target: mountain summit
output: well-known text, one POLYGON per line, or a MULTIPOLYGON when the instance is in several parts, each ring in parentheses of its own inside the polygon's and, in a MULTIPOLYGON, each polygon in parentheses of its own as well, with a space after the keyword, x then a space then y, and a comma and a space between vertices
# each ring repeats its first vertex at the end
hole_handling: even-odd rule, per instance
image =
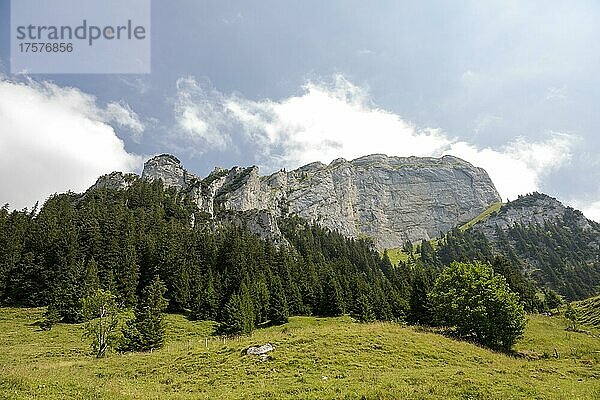
MULTIPOLYGON (((501 198, 485 170, 453 156, 445 156, 440 158, 392 157, 380 154, 369 155, 349 161, 339 157, 328 165, 318 162, 312 163, 288 172, 282 170, 267 176, 260 176, 258 167, 235 167, 228 169, 217 168, 204 179, 187 171, 175 156, 164 154, 152 158, 145 163, 141 178, 148 181, 162 180, 165 186, 174 187, 190 194, 200 210, 214 216, 220 209, 244 212, 263 211, 262 219, 268 224, 279 216, 293 213, 351 237, 371 237, 378 248, 399 247, 407 240, 429 239, 447 231, 461 222, 469 221, 501 198), (265 219, 264 212, 273 217, 265 219)), ((120 175, 114 173, 100 178, 95 186, 124 187, 128 183, 118 179, 120 175)), ((270 232, 279 230, 268 227, 270 232)))

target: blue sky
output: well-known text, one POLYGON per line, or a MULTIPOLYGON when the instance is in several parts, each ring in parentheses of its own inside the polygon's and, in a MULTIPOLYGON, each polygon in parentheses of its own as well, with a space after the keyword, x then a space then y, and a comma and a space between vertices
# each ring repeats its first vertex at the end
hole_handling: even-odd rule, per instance
POLYGON ((152 74, 143 75, 10 75, 9 70, 9 1, 0 0, 0 136, 0 202, 10 201, 15 207, 24 207, 49 194, 71 188, 80 191, 95 180, 96 175, 116 169, 139 170, 142 161, 154 154, 168 152, 177 155, 188 169, 205 176, 214 166, 259 165, 264 173, 284 167, 292 168, 313 160, 328 162, 337 157, 352 158, 375 152, 405 156, 454 154, 488 170, 505 199, 537 189, 585 211, 588 216, 600 220, 600 148, 598 100, 600 96, 600 3, 592 1, 557 2, 549 1, 366 2, 354 1, 153 1, 152 6, 152 74), (34 183, 35 191, 23 182, 34 183))

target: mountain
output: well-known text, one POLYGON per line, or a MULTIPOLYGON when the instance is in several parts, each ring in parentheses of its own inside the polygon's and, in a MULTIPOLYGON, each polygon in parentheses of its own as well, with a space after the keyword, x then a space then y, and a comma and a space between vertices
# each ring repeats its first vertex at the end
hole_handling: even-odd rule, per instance
POLYGON ((524 273, 535 281, 539 287, 546 287, 554 290, 570 299, 584 298, 596 294, 600 283, 600 224, 587 219, 580 211, 565 206, 556 199, 542 193, 531 193, 504 205, 468 228, 475 233, 483 234, 491 246, 491 252, 506 257, 524 273))
MULTIPOLYGON (((217 168, 204 179, 186 170, 175 156, 165 154, 154 157, 145 163, 141 179, 148 181, 162 180, 166 187, 172 187, 189 194, 199 209, 211 216, 222 215, 224 210, 243 212, 251 222, 250 231, 274 239, 281 237, 276 223, 277 217, 294 214, 350 237, 371 237, 378 248, 400 247, 405 241, 429 240, 459 224, 471 220, 493 203, 500 201, 500 197, 486 171, 456 157, 428 158, 411 157, 403 158, 374 154, 350 161, 340 158, 327 165, 317 162, 309 164, 289 172, 282 170, 267 176, 260 176, 258 167, 234 167, 230 170, 217 168)), ((100 178, 93 187, 125 188, 137 177, 113 172, 100 178)))

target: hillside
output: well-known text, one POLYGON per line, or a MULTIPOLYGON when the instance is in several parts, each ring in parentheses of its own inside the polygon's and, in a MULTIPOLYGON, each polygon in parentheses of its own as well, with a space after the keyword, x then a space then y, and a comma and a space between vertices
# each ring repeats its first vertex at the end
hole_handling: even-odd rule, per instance
POLYGON ((340 398, 491 399, 591 399, 600 397, 600 357, 597 339, 585 334, 566 332, 563 317, 532 316, 524 338, 515 345, 521 356, 508 356, 421 330, 392 323, 357 324, 345 317, 321 319, 310 317, 293 317, 287 325, 256 331, 251 336, 222 342, 217 336, 205 341, 212 324, 205 322, 190 322, 178 315, 168 315, 170 335, 165 348, 151 353, 112 355, 104 359, 95 359, 81 340, 82 325, 58 325, 51 331, 41 332, 34 323, 42 318, 43 309, 0 309, 0 398, 13 399, 37 398, 42 399, 127 399, 131 398, 168 399, 340 398), (271 359, 264 362, 250 356, 242 356, 241 352, 248 345, 268 343, 276 345, 271 359), (555 348, 560 358, 553 358, 555 348))
MULTIPOLYGON (((429 242, 432 251, 425 261, 435 266, 447 265, 454 261, 466 261, 477 259, 494 263, 494 258, 501 257, 503 264, 510 265, 511 276, 521 275, 520 280, 526 279, 533 282, 537 291, 542 292, 550 289, 557 292, 569 300, 583 299, 596 294, 600 283, 600 225, 588 219, 579 211, 565 206, 557 200, 544 194, 532 193, 505 204, 494 203, 472 220, 436 239, 429 242)), ((392 263, 407 262, 411 259, 407 249, 401 248, 387 249, 392 263)), ((421 260, 421 252, 418 246, 413 246, 413 258, 421 260)))
POLYGON ((593 326, 600 329, 600 296, 596 296, 585 300, 573 303, 574 307, 577 312, 579 321, 584 324, 589 326, 593 326))
POLYGON ((556 199, 540 193, 533 193, 508 203, 497 212, 473 225, 471 229, 483 233, 490 242, 495 253, 506 256, 541 287, 551 288, 569 299, 579 299, 594 295, 600 282, 600 225, 585 218, 581 212, 565 206, 556 199))

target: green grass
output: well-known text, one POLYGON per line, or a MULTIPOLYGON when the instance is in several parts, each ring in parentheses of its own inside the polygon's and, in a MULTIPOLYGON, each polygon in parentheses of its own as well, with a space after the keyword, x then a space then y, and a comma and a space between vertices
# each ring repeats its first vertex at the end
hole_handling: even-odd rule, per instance
POLYGON ((485 220, 495 213, 499 212, 504 203, 501 202, 497 202, 490 205, 489 207, 476 217, 470 221, 462 225, 459 229, 462 231, 464 231, 470 228, 474 225, 481 221, 485 220))
MULTIPOLYGON (((397 266, 400 262, 404 262, 408 261, 410 255, 401 248, 399 247, 397 248, 391 248, 387 249, 388 255, 389 258, 392 264, 392 265, 397 266)), ((420 255, 413 253, 414 254, 412 255, 416 257, 420 255)))
POLYGON ((577 310, 579 320, 583 323, 600 329, 600 296, 596 297, 590 298, 585 300, 573 303, 574 308, 577 310))
MULTIPOLYGON (((400 261, 405 262, 410 259, 410 254, 404 251, 402 247, 392 248, 387 249, 388 255, 393 265, 397 266, 400 261)), ((419 243, 413 244, 413 248, 412 255, 415 260, 420 258, 420 254, 417 250, 419 245, 419 243)), ((437 249, 440 238, 432 238, 429 242, 432 246, 434 250, 437 249)))
POLYGON ((94 359, 81 339, 82 325, 59 325, 44 333, 34 323, 42 317, 43 309, 6 309, 0 309, 0 398, 15 399, 41 398, 46 399, 130 399, 231 399, 284 398, 479 399, 600 399, 600 340, 590 335, 564 331, 565 321, 562 316, 549 317, 531 316, 524 338, 514 348, 529 358, 498 353, 423 330, 392 323, 356 324, 346 317, 324 319, 308 317, 293 317, 287 325, 255 331, 252 336, 222 341, 213 337, 206 348, 205 338, 213 330, 210 322, 191 322, 180 316, 170 314, 167 318, 171 333, 164 349, 151 353, 118 355, 110 354, 106 359, 94 359), (240 355, 248 345, 272 342, 276 347, 270 360, 263 362, 254 357, 240 355), (553 357, 555 348, 559 354, 558 360, 553 357))

